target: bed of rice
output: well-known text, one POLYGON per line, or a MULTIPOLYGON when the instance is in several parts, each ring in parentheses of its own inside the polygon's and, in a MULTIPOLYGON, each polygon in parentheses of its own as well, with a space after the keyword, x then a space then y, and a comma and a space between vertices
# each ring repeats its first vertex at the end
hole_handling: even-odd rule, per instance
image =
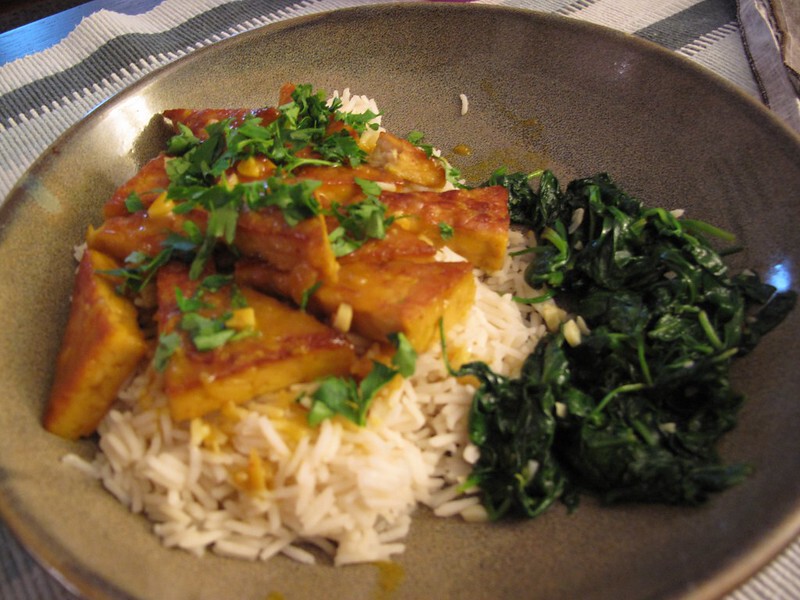
MULTIPOLYGON (((325 421, 314 430, 305 426, 304 407, 295 402, 299 389, 257 398, 243 406, 227 407, 214 417, 177 424, 170 419, 157 377, 150 368, 133 379, 99 428, 99 452, 90 464, 71 454, 64 460, 99 479, 105 488, 133 512, 146 515, 163 544, 201 555, 207 552, 244 559, 265 560, 280 553, 298 561, 312 563, 320 548, 337 565, 384 560, 402 552, 415 508, 424 504, 440 517, 458 516, 469 521, 486 519, 477 490, 460 490, 479 452, 467 439, 467 419, 474 388, 447 375, 438 342, 428 352, 419 355, 415 375, 394 385, 374 401, 366 427, 359 428, 339 418, 325 421)), ((511 295, 533 296, 522 277, 526 259, 507 257, 503 270, 489 275, 476 271, 477 298, 465 322, 452 328, 448 335, 448 353, 453 361, 483 360, 497 372, 514 376, 545 330, 542 316, 553 310, 551 302, 533 307, 513 302, 511 295)), ((511 232, 510 251, 526 246, 520 232, 511 232)), ((444 251, 440 260, 458 259, 444 251)))

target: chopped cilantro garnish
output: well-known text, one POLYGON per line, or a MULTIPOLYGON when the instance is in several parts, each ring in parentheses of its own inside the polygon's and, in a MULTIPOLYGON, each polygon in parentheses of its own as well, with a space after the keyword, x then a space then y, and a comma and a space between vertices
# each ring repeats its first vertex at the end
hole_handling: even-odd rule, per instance
POLYGON ((427 157, 430 158, 433 154, 434 149, 432 145, 423 143, 424 137, 425 137, 423 132, 415 130, 408 133, 406 137, 407 140, 416 146, 420 148, 425 152, 427 157))
POLYGON ((392 358, 392 363, 403 377, 407 378, 414 374, 415 370, 417 355, 410 342, 403 333, 400 332, 389 335, 389 339, 397 350, 392 358))
POLYGON ((438 226, 440 233, 441 238, 446 241, 451 239, 454 235, 454 230, 452 226, 447 223, 443 222, 439 222, 438 226))
POLYGON ((190 128, 182 123, 178 123, 179 133, 175 135, 168 141, 167 150, 168 155, 179 156, 184 154, 193 148, 200 144, 200 140, 194 135, 190 128))
MULTIPOLYGON (((179 287, 175 288, 176 303, 181 315, 179 323, 180 330, 186 332, 195 348, 200 351, 207 351, 220 347, 226 343, 256 334, 252 329, 239 330, 227 327, 226 323, 234 314, 230 311, 225 311, 218 316, 202 314, 198 311, 213 311, 217 306, 203 298, 206 292, 217 292, 227 286, 231 286, 231 294, 230 305, 233 310, 247 307, 246 299, 234 282, 232 276, 223 274, 213 274, 204 277, 192 295, 187 297, 179 287)), ((180 343, 181 337, 177 331, 160 336, 155 358, 155 365, 158 370, 163 370, 180 343)))
POLYGON ((166 367, 169 360, 181 344, 181 336, 176 331, 168 334, 162 334, 159 338, 154 357, 154 365, 157 371, 162 372, 166 367))
POLYGON ((337 133, 327 137, 319 144, 318 149, 323 158, 334 163, 344 164, 346 162, 355 167, 359 166, 366 158, 366 152, 359 147, 357 141, 346 130, 342 130, 337 133))
POLYGON ((395 216, 385 217, 387 207, 378 198, 382 188, 375 182, 357 177, 354 179, 366 196, 364 200, 344 207, 334 202, 326 214, 335 217, 340 225, 329 234, 329 239, 335 255, 339 257, 344 256, 356 250, 369 239, 384 239, 386 232, 386 228, 394 222, 395 216))
POLYGON ((301 311, 306 311, 308 303, 311 297, 322 285, 322 281, 317 281, 311 286, 303 291, 299 307, 301 311))
POLYGON ((380 113, 375 113, 369 110, 368 110, 363 113, 350 113, 336 112, 336 118, 341 121, 350 126, 358 133, 363 133, 368 128, 372 130, 379 130, 378 123, 370 122, 382 114, 380 113))
POLYGON ((255 209, 270 206, 276 206, 280 208, 287 223, 293 226, 304 220, 320 213, 320 206, 313 193, 322 183, 316 180, 304 179, 294 183, 286 183, 275 177, 267 179, 267 190, 262 194, 248 202, 250 208, 255 209))
POLYGON ((137 293, 147 286, 159 268, 168 263, 176 252, 182 253, 191 252, 197 247, 192 241, 177 234, 172 233, 162 243, 162 250, 153 257, 139 251, 132 252, 125 260, 126 267, 99 271, 100 273, 114 277, 120 277, 123 281, 117 289, 118 293, 123 294, 127 291, 137 293))
POLYGON ((328 377, 323 379, 318 389, 311 397, 312 402, 308 417, 309 425, 314 426, 338 414, 362 427, 366 425, 366 419, 369 408, 378 391, 396 376, 410 377, 415 372, 416 354, 404 334, 398 333, 389 337, 396 349, 392 361, 394 368, 373 360, 373 367, 369 374, 358 384, 351 377, 328 377))
POLYGON ((134 213, 140 211, 144 209, 144 205, 142 200, 140 196, 134 191, 132 191, 125 200, 125 204, 126 208, 129 213, 134 213))
POLYGON ((375 181, 365 179, 357 177, 353 177, 355 182, 361 189, 364 194, 368 196, 373 196, 377 197, 381 195, 382 190, 379 184, 375 181))

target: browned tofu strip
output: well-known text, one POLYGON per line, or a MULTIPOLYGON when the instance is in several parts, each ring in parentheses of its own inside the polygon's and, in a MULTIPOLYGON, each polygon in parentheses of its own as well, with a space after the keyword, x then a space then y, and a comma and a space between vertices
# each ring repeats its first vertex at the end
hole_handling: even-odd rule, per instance
POLYGON ((116 294, 113 282, 97 271, 116 269, 120 264, 100 253, 88 249, 79 264, 68 323, 57 362, 55 377, 44 419, 44 428, 62 437, 73 439, 92 434, 116 398, 120 388, 131 375, 148 350, 138 325, 136 311, 130 301, 116 294))
POLYGON ((144 206, 149 206, 168 186, 170 182, 165 169, 166 158, 165 154, 160 154, 148 162, 129 180, 117 189, 105 205, 103 210, 105 218, 128 215, 129 211, 124 203, 132 192, 138 194, 144 206))
POLYGON ((441 162, 426 155, 425 151, 406 140, 387 132, 381 132, 375 147, 368 157, 368 162, 371 166, 382 168, 403 179, 421 186, 436 189, 441 188, 446 182, 445 170, 441 162))
POLYGON ((261 125, 265 126, 277 119, 279 115, 277 109, 271 107, 255 109, 238 108, 232 109, 170 109, 163 112, 163 116, 168 119, 176 133, 179 132, 178 124, 182 124, 188 127, 197 138, 205 140, 208 136, 205 130, 208 125, 230 118, 231 127, 238 127, 249 117, 253 116, 261 119, 261 125))
MULTIPOLYGON (((242 293, 253 312, 257 335, 229 342, 215 349, 204 351, 197 350, 185 334, 180 348, 170 359, 164 373, 164 383, 171 416, 176 420, 191 419, 219 409, 227 402, 242 403, 258 395, 283 388, 296 383, 313 381, 323 376, 348 374, 356 359, 353 347, 343 335, 324 325, 311 316, 249 288, 241 288, 242 293)), ((160 270, 157 277, 158 310, 157 317, 160 334, 178 331, 180 316, 175 296, 176 286, 189 298, 199 283, 189 279, 187 266, 179 263, 171 263, 160 270)), ((212 306, 202 311, 205 316, 217 316, 231 309, 231 289, 228 285, 217 292, 203 294, 203 300, 212 306)))
POLYGON ((320 215, 306 219, 294 226, 287 224, 279 208, 269 207, 255 212, 244 212, 240 215, 237 227, 235 245, 244 255, 257 258, 266 262, 274 269, 286 275, 293 283, 293 289, 305 289, 318 281, 335 281, 339 268, 329 242, 328 231, 324 218, 320 215))
POLYGON ((321 185, 315 190, 314 195, 323 207, 330 207, 332 203, 346 204, 363 199, 363 194, 360 186, 355 182, 356 178, 389 184, 400 190, 407 182, 400 177, 386 170, 361 163, 358 167, 340 166, 321 166, 313 165, 300 167, 293 174, 298 179, 308 179, 320 181, 321 185))
MULTIPOLYGON (((419 352, 427 349, 437 333, 439 319, 444 317, 446 329, 462 320, 474 300, 475 287, 472 266, 465 262, 446 263, 412 260, 393 260, 386 262, 349 260, 341 262, 338 281, 324 283, 308 297, 308 307, 311 312, 332 321, 342 305, 347 305, 352 311, 351 330, 369 339, 383 343, 387 342, 389 334, 402 332, 419 352)), ((274 293, 281 293, 276 288, 284 284, 280 276, 263 263, 255 261, 238 261, 236 268, 236 279, 243 285, 249 285, 274 293)))
POLYGON ((433 262, 437 249, 425 239, 396 225, 388 227, 384 239, 371 239, 367 241, 359 248, 350 254, 339 258, 340 264, 365 261, 382 263, 397 260, 402 260, 418 262, 433 262))
POLYGON ((425 236, 437 247, 447 246, 480 268, 493 271, 501 268, 507 251, 508 233, 510 223, 507 204, 507 191, 502 185, 468 190, 461 189, 443 192, 418 192, 406 193, 384 192, 379 199, 387 205, 388 214, 404 217, 397 219, 396 224, 416 234, 425 236), (440 224, 449 225, 454 232, 451 238, 442 235, 440 224))
MULTIPOLYGON (((279 208, 268 207, 255 212, 245 211, 239 217, 234 244, 244 255, 257 258, 271 265, 276 271, 285 275, 292 284, 293 288, 301 291, 318 281, 335 279, 339 268, 330 246, 326 224, 322 216, 312 217, 292 226, 287 224, 279 208)), ((162 243, 170 233, 183 234, 182 225, 187 220, 194 222, 202 232, 206 229, 207 214, 200 210, 194 210, 184 215, 176 215, 172 213, 157 217, 150 217, 145 211, 109 218, 97 229, 90 228, 86 237, 89 247, 106 253, 122 261, 135 249, 152 257, 162 249, 162 243)))
POLYGON ((439 320, 443 318, 446 330, 464 318, 474 300, 475 286, 471 264, 464 262, 417 262, 397 260, 383 263, 360 261, 343 263, 337 283, 325 283, 309 298, 309 307, 313 311, 328 315, 334 315, 342 304, 352 307, 352 330, 370 339, 385 342, 392 333, 402 332, 417 351, 425 351, 437 335, 439 320))
POLYGON ((169 214, 162 217, 152 218, 145 211, 107 218, 98 228, 89 228, 86 239, 89 248, 102 252, 120 261, 124 261, 132 252, 137 251, 152 257, 163 249, 162 243, 170 233, 183 234, 182 226, 185 221, 191 220, 202 230, 206 229, 207 216, 205 212, 196 210, 186 215, 169 214))
MULTIPOLYGON (((417 236, 398 227, 389 227, 385 239, 379 240, 375 239, 369 240, 358 250, 338 260, 338 266, 354 262, 367 261, 377 263, 398 260, 418 262, 432 262, 437 251, 432 245, 417 236)), ((254 287, 267 293, 290 299, 299 305, 302 301, 304 294, 308 293, 317 280, 308 280, 298 276, 298 270, 277 270, 264 261, 255 258, 243 258, 236 262, 236 277, 241 284, 254 287)))

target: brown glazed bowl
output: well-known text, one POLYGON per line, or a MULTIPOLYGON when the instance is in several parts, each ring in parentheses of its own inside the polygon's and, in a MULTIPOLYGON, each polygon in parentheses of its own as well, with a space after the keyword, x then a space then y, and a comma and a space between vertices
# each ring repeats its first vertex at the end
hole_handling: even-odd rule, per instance
POLYGON ((90 223, 99 224, 103 200, 161 146, 167 136, 156 115, 165 108, 258 106, 276 103, 280 84, 307 82, 327 91, 346 88, 378 99, 387 129, 402 135, 416 128, 476 183, 502 164, 514 170, 554 169, 562 182, 604 170, 646 204, 677 208, 734 232, 745 249, 733 262, 796 283, 800 258, 800 140, 762 107, 719 78, 663 49, 626 35, 576 21, 525 11, 481 6, 436 4, 363 7, 283 21, 196 52, 145 78, 106 103, 58 140, 38 161, 11 194, 0 217, 0 510, 11 529, 41 562, 89 598, 207 599, 322 598, 713 598, 734 588, 794 539, 800 529, 800 326, 799 310, 734 367, 734 384, 749 397, 737 428, 724 439, 720 452, 726 461, 752 464, 753 476, 698 509, 646 505, 601 507, 587 500, 571 515, 560 505, 534 521, 476 525, 435 518, 420 509, 398 563, 403 573, 388 586, 378 565, 335 568, 327 563, 307 567, 279 557, 267 563, 250 563, 208 555, 202 558, 161 546, 144 518, 130 514, 94 481, 58 461, 69 451, 91 457, 94 442, 69 443, 43 431, 40 420, 67 314, 74 270, 72 251, 90 223), (460 93, 469 97, 469 112, 461 116, 460 93), (470 157, 452 153, 457 144, 471 148, 470 157))

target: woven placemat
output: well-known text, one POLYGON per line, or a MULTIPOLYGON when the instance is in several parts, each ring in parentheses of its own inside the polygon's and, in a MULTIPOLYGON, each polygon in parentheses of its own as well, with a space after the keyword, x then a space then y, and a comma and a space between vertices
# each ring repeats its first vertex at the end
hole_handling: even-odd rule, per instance
MULTIPOLYGON (((319 0, 296 2, 276 0, 166 0, 150 11, 137 15, 100 11, 84 19, 68 37, 52 47, 7 63, 0 58, 0 199, 4 199, 27 168, 58 136, 99 104, 151 72, 202 47, 267 24, 305 14, 371 3, 364 0, 319 0)), ((551 12, 603 25, 655 42, 717 73, 754 98, 760 99, 791 127, 800 132, 800 112, 797 95, 799 85, 800 41, 796 34, 799 21, 797 0, 740 0, 736 5, 725 0, 530 0, 488 1, 484 3, 551 12)), ((75 598, 56 579, 36 564, 4 526, 0 525, 0 597, 27 600, 75 598)), ((800 540, 729 597, 733 600, 800 598, 800 540)))

